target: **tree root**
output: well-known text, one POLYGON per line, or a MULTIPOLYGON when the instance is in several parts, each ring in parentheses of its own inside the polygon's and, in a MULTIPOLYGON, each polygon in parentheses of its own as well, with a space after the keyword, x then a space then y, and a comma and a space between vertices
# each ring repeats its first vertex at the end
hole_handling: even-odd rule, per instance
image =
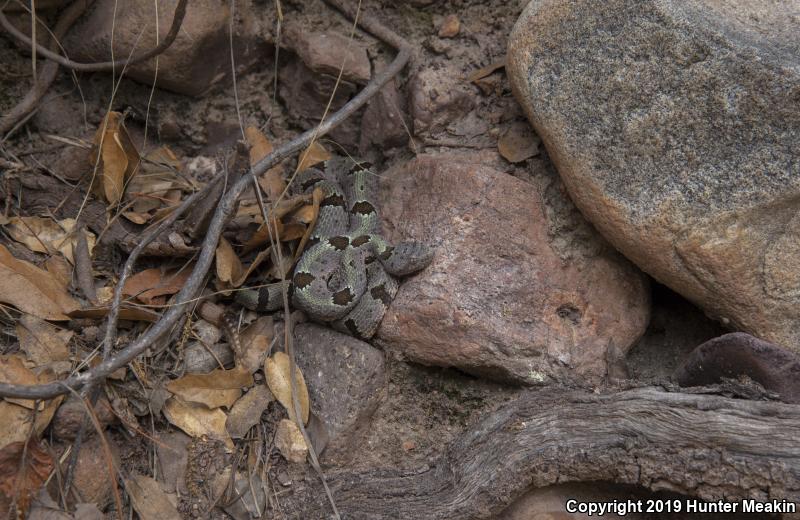
MULTIPOLYGON (((604 481, 637 486, 654 491, 667 490, 708 500, 773 499, 800 500, 800 406, 779 403, 736 400, 717 396, 673 393, 650 387, 603 395, 553 389, 523 392, 520 397, 471 427, 432 466, 413 471, 383 470, 328 472, 328 481, 345 520, 368 519, 425 518, 431 520, 492 518, 528 489, 568 482, 604 481)), ((328 507, 318 486, 309 481, 297 481, 292 493, 281 497, 281 507, 286 518, 324 518, 328 507)))

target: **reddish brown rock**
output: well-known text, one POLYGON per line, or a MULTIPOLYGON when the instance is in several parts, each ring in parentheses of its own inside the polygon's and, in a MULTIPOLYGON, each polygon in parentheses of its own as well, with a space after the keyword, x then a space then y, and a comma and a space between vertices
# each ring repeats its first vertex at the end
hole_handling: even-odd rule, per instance
POLYGON ((675 372, 674 377, 681 386, 700 386, 721 383, 724 378, 737 378, 744 375, 761 384, 765 389, 777 393, 782 400, 791 403, 800 404, 800 355, 773 343, 767 342, 745 333, 730 333, 710 340, 698 346, 675 372))
MULTIPOLYGON (((56 439, 69 441, 74 440, 86 415, 86 406, 83 401, 71 395, 64 403, 60 405, 54 416, 51 426, 53 434, 56 439)), ((95 414, 100 424, 103 428, 117 421, 113 412, 107 397, 101 396, 98 400, 94 408, 95 414)), ((86 434, 90 436, 96 433, 95 428, 89 422, 89 426, 86 430, 86 434)))
MULTIPOLYGON (((230 15, 229 4, 218 0, 192 0, 188 5, 181 29, 172 45, 158 57, 157 83, 159 87, 188 95, 200 95, 230 71, 230 56, 228 31, 230 15)), ((71 58, 87 62, 111 60, 112 21, 116 18, 117 23, 113 25, 114 59, 127 58, 134 50, 134 55, 142 53, 156 46, 155 18, 156 14, 154 6, 158 6, 159 41, 163 41, 171 26, 177 0, 154 2, 147 0, 134 0, 122 2, 111 0, 98 0, 89 14, 72 29, 64 44, 71 58)), ((151 59, 128 68, 126 75, 144 83, 151 83, 155 77, 156 59, 151 59)), ((242 64, 242 56, 236 63, 242 64)))
POLYGON ((320 33, 316 32, 309 32, 306 28, 292 24, 285 28, 285 42, 314 73, 326 74, 336 77, 342 68, 342 76, 344 80, 360 84, 364 84, 368 82, 371 76, 371 66, 365 47, 359 42, 339 33, 331 32, 320 33))
POLYGON ((606 376, 608 351, 627 351, 642 334, 649 319, 649 291, 646 279, 635 267, 609 247, 583 221, 566 227, 555 221, 569 202, 562 194, 545 194, 535 186, 487 166, 446 155, 424 155, 386 173, 380 201, 387 234, 393 240, 410 237, 428 240, 438 248, 432 265, 403 283, 378 332, 378 340, 384 346, 405 353, 410 359, 427 364, 457 367, 471 373, 534 385, 569 378, 570 372, 594 381, 606 376), (590 241, 600 245, 580 251, 580 243, 590 241))
MULTIPOLYGON (((101 440, 96 436, 86 440, 81 447, 73 479, 73 483, 80 496, 81 502, 92 503, 102 510, 113 501, 113 485, 117 478, 116 471, 120 468, 119 449, 111 436, 105 435, 111 455, 111 461, 109 461, 101 440)), ((50 484, 50 491, 53 496, 57 496, 58 479, 53 479, 50 484)), ((71 493, 68 500, 71 505, 74 498, 71 493)))

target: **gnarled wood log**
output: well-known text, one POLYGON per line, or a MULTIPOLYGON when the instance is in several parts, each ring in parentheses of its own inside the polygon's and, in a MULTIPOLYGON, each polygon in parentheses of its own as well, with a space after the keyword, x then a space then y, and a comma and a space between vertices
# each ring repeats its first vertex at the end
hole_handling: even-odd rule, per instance
MULTIPOLYGON (((450 447, 434 466, 411 472, 388 470, 328 473, 328 480, 343 519, 488 519, 499 512, 530 487, 540 487, 563 482, 600 480, 633 485, 652 490, 669 490, 709 500, 782 499, 800 502, 800 406, 771 402, 747 401, 707 395, 672 393, 656 388, 642 388, 603 396, 584 392, 529 391, 475 425, 450 447)), ((328 518, 330 514, 324 493, 313 480, 296 483, 292 492, 279 497, 285 518, 328 518)))

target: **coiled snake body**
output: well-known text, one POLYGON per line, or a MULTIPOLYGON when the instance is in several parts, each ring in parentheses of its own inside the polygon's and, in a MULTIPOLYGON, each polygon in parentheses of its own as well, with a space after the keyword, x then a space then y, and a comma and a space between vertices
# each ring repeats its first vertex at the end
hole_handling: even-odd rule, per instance
MULTIPOLYGON (((327 161, 325 172, 312 168, 299 173, 296 180, 304 193, 309 193, 318 187, 324 192, 317 221, 305 251, 297 262, 292 279, 292 303, 316 321, 329 322, 337 329, 362 338, 370 338, 375 332, 398 288, 398 277, 406 276, 425 268, 432 261, 433 251, 421 242, 405 241, 392 246, 382 236, 379 216, 372 201, 372 179, 364 164, 355 164, 349 159, 338 158, 327 161)), ((275 310, 281 306, 280 287, 269 287, 256 291, 238 291, 236 300, 248 308, 261 311, 275 310)))

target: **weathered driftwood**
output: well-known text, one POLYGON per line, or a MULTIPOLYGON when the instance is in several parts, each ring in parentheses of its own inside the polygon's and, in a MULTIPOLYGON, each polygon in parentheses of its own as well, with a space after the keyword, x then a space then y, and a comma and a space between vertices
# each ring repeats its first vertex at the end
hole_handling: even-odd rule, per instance
MULTIPOLYGON (((433 466, 416 471, 380 470, 328 473, 331 488, 343 519, 480 519, 493 517, 529 487, 541 487, 559 482, 600 480, 635 485, 652 490, 669 490, 705 499, 786 499, 800 502, 800 406, 769 402, 739 400, 716 396, 668 392, 658 388, 643 388, 602 396, 583 392, 529 391, 468 430, 433 466)), ((319 486, 311 479, 295 483, 291 491, 280 496, 279 501, 286 518, 329 518, 329 507, 319 486)))

